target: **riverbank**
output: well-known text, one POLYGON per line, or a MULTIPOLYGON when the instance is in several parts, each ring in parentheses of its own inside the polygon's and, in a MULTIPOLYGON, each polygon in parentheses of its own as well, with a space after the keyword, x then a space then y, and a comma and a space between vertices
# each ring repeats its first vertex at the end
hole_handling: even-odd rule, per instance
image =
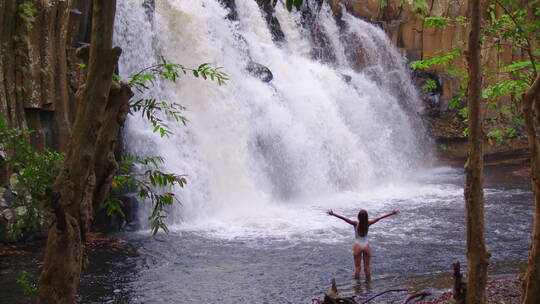
MULTIPOLYGON (((102 298, 108 293, 115 299, 113 303, 130 303, 122 301, 122 294, 115 290, 114 279, 123 276, 115 272, 120 272, 125 261, 131 258, 139 258, 140 254, 136 250, 123 240, 117 237, 105 236, 99 233, 91 233, 87 236, 86 251, 89 262, 89 268, 85 273, 81 282, 81 295, 79 299, 79 303, 89 303, 84 299, 88 296, 92 297, 94 292, 98 292, 102 298), (93 274, 98 274, 105 276, 114 271, 114 275, 98 282, 97 283, 93 274)), ((31 242, 24 242, 0 246, 0 298, 3 303, 17 304, 36 303, 35 294, 27 292, 35 289, 43 263, 43 257, 47 239, 42 238, 31 242)))
MULTIPOLYGON (((519 304, 522 292, 520 279, 516 278, 506 278, 504 279, 492 279, 488 281, 486 289, 487 295, 487 304, 498 304, 502 303, 507 304, 519 304)), ((422 301, 416 303, 431 304, 436 304, 449 303, 453 292, 445 292, 440 295, 436 297, 422 301)))

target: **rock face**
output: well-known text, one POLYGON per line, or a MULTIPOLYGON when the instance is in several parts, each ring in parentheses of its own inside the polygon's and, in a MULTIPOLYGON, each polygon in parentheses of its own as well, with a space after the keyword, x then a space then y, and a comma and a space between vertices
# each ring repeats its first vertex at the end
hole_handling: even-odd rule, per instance
MULTIPOLYGON (((457 49, 465 50, 468 37, 468 28, 459 24, 459 18, 467 16, 467 0, 459 0, 438 1, 430 0, 328 0, 334 11, 335 17, 339 20, 342 13, 342 7, 355 16, 380 25, 386 32, 395 46, 399 48, 409 61, 430 59, 438 54, 445 54, 457 49), (451 20, 450 25, 445 27, 425 26, 424 21, 425 17, 446 17, 451 20)), ((451 106, 452 99, 460 94, 460 76, 453 76, 445 71, 445 67, 435 66, 427 71, 418 72, 414 74, 419 89, 426 104, 429 128, 433 136, 444 145, 456 146, 456 150, 462 150, 462 146, 466 144, 466 138, 462 135, 465 127, 463 120, 451 106), (436 82, 436 90, 425 91, 427 78, 436 82)), ((483 79, 486 84, 494 83, 501 80, 503 76, 497 72, 500 67, 509 63, 513 60, 524 58, 524 54, 518 50, 511 51, 509 47, 507 52, 499 53, 493 46, 493 42, 489 39, 483 43, 482 55, 483 61, 482 65, 488 76, 483 79)), ((515 145, 493 145, 489 142, 490 147, 486 148, 486 153, 494 153, 507 152, 512 149, 521 150, 521 141, 515 145)), ((453 62, 455 69, 466 72, 466 58, 461 55, 456 55, 453 62)), ((486 119, 493 118, 496 114, 487 108, 486 119)), ((502 104, 509 104, 510 100, 502 98, 496 102, 502 104)), ((448 153, 440 151, 453 156, 466 157, 463 153, 448 153)), ((487 129, 501 127, 487 124, 487 129)), ((520 133, 520 126, 512 125, 516 130, 520 133)))
MULTIPOLYGON (((59 151, 66 150, 76 109, 75 91, 78 86, 80 75, 73 52, 82 43, 89 43, 91 1, 81 0, 32 1, 3 1, 0 6, 0 75, 0 115, 6 119, 10 127, 34 129, 30 139, 32 146, 39 151, 46 147, 59 151)), ((6 185, 10 170, 0 165, 0 185, 6 185)))
MULTIPOLYGON (((378 24, 386 31, 395 46, 402 50, 403 54, 411 61, 430 58, 439 52, 445 53, 458 48, 463 48, 466 40, 466 28, 459 26, 451 26, 443 28, 429 27, 424 27, 423 17, 448 17, 454 19, 460 16, 466 16, 466 0, 434 1, 407 1, 389 0, 385 1, 375 0, 329 0, 338 17, 341 15, 340 8, 340 3, 353 15, 378 24), (423 6, 416 3, 424 3, 427 5, 423 6)), ((450 99, 459 93, 456 83, 460 80, 456 77, 452 77, 445 73, 443 67, 436 67, 428 72, 436 73, 441 92, 439 103, 441 110, 447 109, 450 99)), ((465 69, 465 59, 458 56, 456 60, 456 68, 465 69)))

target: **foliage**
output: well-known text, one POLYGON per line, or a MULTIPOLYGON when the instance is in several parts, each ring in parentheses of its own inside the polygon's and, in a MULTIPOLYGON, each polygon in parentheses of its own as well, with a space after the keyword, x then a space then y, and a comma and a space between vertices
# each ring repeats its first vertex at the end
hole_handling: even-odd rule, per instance
POLYGON ((35 7, 33 2, 29 1, 25 1, 25 2, 20 3, 18 7, 19 12, 18 14, 20 19, 21 19, 29 30, 35 21, 36 14, 38 13, 37 9, 35 7))
POLYGON ((484 89, 482 93, 482 97, 487 100, 493 100, 498 98, 502 96, 512 95, 516 97, 520 98, 525 91, 527 90, 529 85, 523 80, 519 79, 515 80, 511 79, 507 79, 488 86, 484 89))
POLYGON ((424 20, 424 26, 427 27, 431 26, 438 27, 444 27, 450 24, 450 18, 446 17, 426 17, 424 20))
POLYGON ((39 229, 39 214, 40 204, 46 199, 44 198, 46 187, 54 181, 58 169, 64 158, 64 155, 45 149, 40 153, 34 150, 30 145, 27 139, 32 132, 31 130, 22 130, 9 127, 4 117, 0 116, 0 150, 4 156, 3 161, 12 165, 16 179, 15 185, 11 185, 17 192, 15 199, 15 205, 25 207, 25 213, 19 216, 12 230, 12 237, 16 239, 25 234, 39 229))
POLYGON ((468 78, 468 74, 464 74, 461 79, 461 81, 459 85, 459 94, 451 98, 449 105, 449 109, 454 109, 460 107, 462 104, 463 100, 465 100, 467 87, 468 78))
POLYGON ((444 151, 451 151, 453 148, 451 146, 444 144, 440 144, 438 145, 441 150, 444 151))
POLYGON ((32 274, 25 270, 21 271, 20 270, 16 279, 16 283, 20 288, 24 295, 31 295, 36 293, 37 289, 36 284, 32 282, 34 279, 32 274))
POLYGON ((423 89, 423 91, 427 93, 436 91, 438 87, 437 82, 433 79, 430 78, 426 80, 424 85, 422 89, 423 89))
POLYGON ((413 7, 413 12, 414 12, 418 15, 422 16, 426 14, 428 10, 426 0, 414 0, 413 7))
POLYGON ((186 108, 177 103, 157 100, 152 98, 140 99, 129 104, 132 112, 140 112, 142 117, 147 119, 152 125, 154 133, 159 131, 161 137, 170 135, 172 133, 164 120, 160 118, 158 113, 164 113, 168 117, 172 117, 176 122, 182 122, 185 126, 187 122, 187 118, 181 115, 181 111, 185 110, 186 108))
POLYGON ((504 129, 499 129, 493 130, 488 132, 487 136, 488 138, 488 142, 493 145, 493 140, 498 144, 502 144, 509 140, 509 139, 517 137, 517 132, 516 128, 508 127, 504 129))
POLYGON ((459 49, 455 49, 443 55, 440 54, 440 52, 431 58, 423 60, 414 61, 409 64, 412 69, 427 69, 436 66, 441 66, 446 67, 446 71, 451 75, 455 76, 461 73, 454 67, 454 61, 458 56, 462 55, 462 51, 459 49))
MULTIPOLYGON (((516 127, 522 126, 523 122, 517 103, 532 83, 538 72, 540 49, 540 37, 537 33, 540 29, 540 9, 537 8, 538 0, 530 1, 527 8, 512 0, 495 0, 487 5, 487 21, 484 25, 482 32, 484 43, 500 53, 510 51, 527 55, 528 59, 519 59, 501 67, 493 73, 485 75, 486 82, 491 84, 483 88, 482 96, 488 108, 499 116, 499 129, 490 131, 488 138, 495 143, 501 143, 501 139, 514 137, 518 132, 516 127), (506 97, 512 101, 510 106, 498 103, 501 97, 506 97), (531 19, 529 15, 531 10, 536 17, 531 19)), ((438 53, 434 57, 419 61, 412 62, 410 66, 414 69, 427 69, 435 67, 442 67, 452 76, 461 76, 460 93, 451 99, 449 108, 460 108, 466 95, 467 72, 456 70, 454 63, 457 57, 464 54, 460 49, 455 49, 444 54, 438 53)), ((467 26, 469 21, 464 17, 459 17, 454 20, 444 17, 425 17, 424 26, 444 27, 449 26, 467 26)), ((458 111, 462 119, 467 119, 467 110, 463 108, 458 111)), ((466 129, 464 135, 468 134, 466 129)))
MULTIPOLYGON (((526 52, 531 60, 533 54, 538 54, 539 50, 538 46, 540 41, 538 34, 538 30, 540 30, 540 11, 538 8, 538 0, 530 1, 528 3, 531 14, 535 14, 536 18, 530 20, 527 7, 518 7, 515 2, 510 0, 495 0, 494 3, 488 5, 488 25, 486 28, 486 34, 496 39, 496 47, 501 50, 508 46, 512 51, 522 50, 526 52), (498 12, 498 8, 502 9, 503 13, 498 12)), ((537 70, 534 66, 538 64, 537 57, 532 63, 534 70, 537 70)))
POLYGON ((286 7, 289 12, 292 11, 293 7, 293 4, 296 9, 300 9, 302 4, 303 0, 286 0, 286 4, 285 2, 286 7))
MULTIPOLYGON (((176 82, 181 75, 186 75, 189 71, 195 78, 202 77, 204 80, 209 79, 218 83, 218 85, 223 85, 228 79, 228 75, 221 71, 222 67, 213 67, 206 63, 199 65, 196 69, 188 68, 180 64, 175 64, 161 57, 160 63, 146 68, 137 73, 130 76, 127 84, 131 87, 141 92, 148 89, 155 84, 158 79, 176 82)), ((179 104, 174 102, 169 102, 152 98, 142 98, 135 101, 130 102, 130 108, 132 112, 140 112, 142 117, 147 119, 152 125, 154 133, 158 131, 161 137, 170 135, 172 133, 164 119, 159 116, 161 112, 167 117, 173 119, 177 122, 181 122, 185 125, 188 119, 181 114, 186 108, 179 104)), ((120 81, 117 77, 114 81, 120 81)))
POLYGON ((128 85, 139 90, 148 89, 148 83, 153 84, 159 77, 163 80, 168 80, 175 82, 182 74, 185 75, 190 71, 197 79, 200 75, 205 81, 208 77, 213 81, 217 81, 218 85, 223 85, 228 78, 227 74, 221 71, 222 67, 213 67, 206 63, 201 64, 196 69, 188 68, 180 64, 175 64, 162 57, 160 58, 160 63, 159 63, 141 70, 141 71, 130 76, 128 85))
POLYGON ((457 18, 453 19, 452 19, 448 17, 425 17, 424 20, 424 26, 427 27, 433 26, 434 27, 441 27, 441 28, 452 25, 457 25, 466 27, 468 24, 467 18, 463 16, 458 16, 457 18))
POLYGON ((158 156, 152 157, 128 156, 122 156, 120 164, 119 171, 112 181, 113 191, 113 195, 106 201, 107 215, 117 212, 124 216, 119 205, 119 200, 116 198, 114 193, 123 190, 137 190, 140 198, 145 199, 150 199, 153 206, 152 214, 150 216, 152 234, 156 234, 160 228, 161 230, 168 231, 164 221, 166 217, 166 206, 172 205, 174 201, 178 201, 173 193, 168 191, 159 191, 163 189, 171 189, 176 185, 183 187, 187 182, 184 175, 178 175, 171 173, 166 173, 160 170, 160 165, 164 162, 163 158, 158 156), (137 165, 141 170, 133 170, 137 165))

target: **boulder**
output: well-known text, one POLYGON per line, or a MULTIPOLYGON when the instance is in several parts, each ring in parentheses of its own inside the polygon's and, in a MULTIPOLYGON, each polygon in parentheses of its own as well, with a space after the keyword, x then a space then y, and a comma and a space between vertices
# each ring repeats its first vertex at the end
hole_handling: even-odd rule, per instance
POLYGON ((8 208, 13 206, 13 203, 15 198, 15 194, 11 189, 7 188, 0 187, 0 208, 8 208))
POLYGON ((347 83, 350 83, 352 80, 352 76, 345 74, 341 74, 342 79, 347 83))
POLYGON ((273 78, 273 75, 269 68, 261 64, 252 61, 247 64, 246 69, 250 74, 251 75, 257 78, 266 83, 270 82, 273 78))
POLYGON ((2 214, 1 214, 4 219, 8 222, 10 222, 14 219, 14 215, 12 210, 10 209, 6 209, 4 210, 3 210, 2 214))
POLYGON ((13 209, 13 210, 16 216, 19 217, 20 217, 26 214, 28 210, 27 209, 25 206, 20 206, 13 209))

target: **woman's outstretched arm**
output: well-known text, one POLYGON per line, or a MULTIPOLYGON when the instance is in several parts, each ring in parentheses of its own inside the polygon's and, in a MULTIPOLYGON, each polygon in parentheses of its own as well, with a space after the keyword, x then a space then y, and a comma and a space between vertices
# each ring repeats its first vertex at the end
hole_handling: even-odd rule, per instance
POLYGON ((391 212, 382 216, 381 216, 369 221, 369 225, 375 224, 375 223, 384 218, 394 215, 398 214, 401 212, 398 210, 392 210, 391 212))
POLYGON ((331 216, 334 216, 350 224, 351 225, 355 226, 357 223, 357 222, 352 220, 348 218, 335 213, 331 209, 327 211, 327 214, 331 216))

